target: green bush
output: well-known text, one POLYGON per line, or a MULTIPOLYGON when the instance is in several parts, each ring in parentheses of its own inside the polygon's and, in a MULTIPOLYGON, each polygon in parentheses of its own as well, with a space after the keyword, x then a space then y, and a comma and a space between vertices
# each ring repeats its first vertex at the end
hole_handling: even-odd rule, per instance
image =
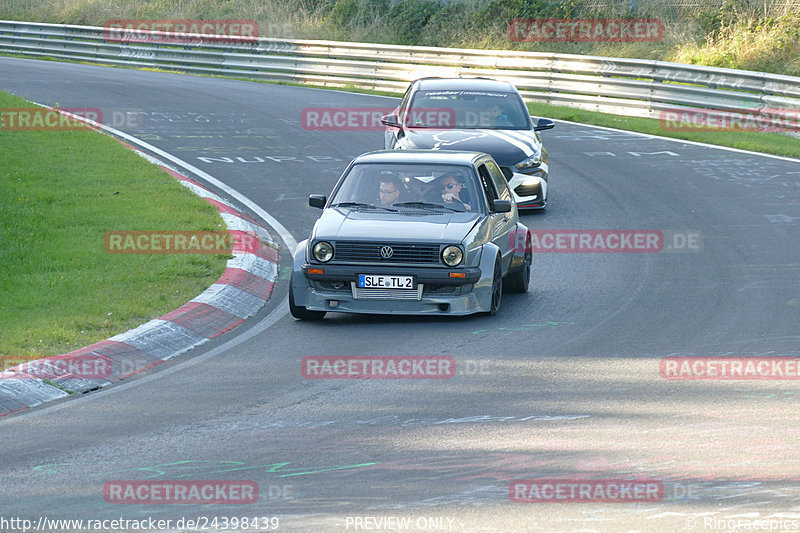
POLYGON ((491 0, 477 15, 480 23, 484 24, 502 21, 506 24, 512 19, 517 18, 569 18, 577 16, 582 7, 579 1, 571 0, 560 0, 556 2, 548 0, 491 0))
POLYGON ((743 5, 741 0, 728 0, 722 6, 716 7, 707 7, 698 11, 695 15, 694 19, 700 28, 706 38, 715 38, 722 32, 724 28, 733 26, 739 19, 743 5))
POLYGON ((387 15, 389 8, 389 0, 336 0, 329 11, 325 20, 330 25, 338 29, 345 29, 354 30, 360 27, 369 26, 374 24, 379 21, 387 15))
POLYGON ((439 9, 439 3, 434 0, 405 0, 394 5, 390 10, 388 16, 389 31, 395 36, 394 40, 397 44, 414 45, 424 39, 427 23, 439 9))

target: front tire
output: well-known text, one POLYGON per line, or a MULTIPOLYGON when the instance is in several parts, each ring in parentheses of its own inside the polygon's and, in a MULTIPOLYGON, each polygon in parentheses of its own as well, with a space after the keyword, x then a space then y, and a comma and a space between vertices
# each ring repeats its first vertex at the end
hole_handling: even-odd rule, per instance
POLYGON ((326 311, 310 311, 305 307, 296 305, 294 299, 294 294, 292 281, 290 278, 289 297, 289 309, 291 314, 295 319, 302 320, 314 321, 323 319, 326 314, 326 311))

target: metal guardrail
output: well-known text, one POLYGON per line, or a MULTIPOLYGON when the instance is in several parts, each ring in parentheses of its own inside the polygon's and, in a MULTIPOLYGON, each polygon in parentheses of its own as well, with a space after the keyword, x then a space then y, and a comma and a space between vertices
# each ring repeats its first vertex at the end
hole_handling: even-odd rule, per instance
MULTIPOLYGON (((702 108, 736 112, 746 110, 754 114, 797 116, 790 110, 800 108, 800 77, 656 61, 532 52, 461 49, 305 40, 261 38, 234 43, 226 36, 215 38, 205 36, 192 43, 168 44, 145 42, 112 42, 106 39, 104 28, 9 21, 0 21, 0 52, 36 57, 48 57, 113 65, 171 69, 189 72, 308 84, 402 92, 411 80, 426 76, 483 76, 512 82, 528 101, 559 105, 629 116, 658 118, 662 111, 680 108, 702 108)), ((147 32, 155 39, 164 35, 157 32, 147 32)))

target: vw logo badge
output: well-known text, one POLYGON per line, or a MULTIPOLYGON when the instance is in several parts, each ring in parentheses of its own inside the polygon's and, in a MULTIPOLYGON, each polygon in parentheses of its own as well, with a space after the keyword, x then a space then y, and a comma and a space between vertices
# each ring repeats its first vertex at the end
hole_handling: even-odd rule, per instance
POLYGON ((393 249, 389 246, 382 246, 380 249, 380 253, 382 258, 387 259, 391 258, 393 254, 393 249))

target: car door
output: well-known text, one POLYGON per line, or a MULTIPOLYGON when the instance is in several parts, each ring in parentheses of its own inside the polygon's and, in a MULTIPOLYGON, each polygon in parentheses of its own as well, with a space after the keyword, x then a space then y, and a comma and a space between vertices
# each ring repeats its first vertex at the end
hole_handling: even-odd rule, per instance
POLYGON ((516 228, 517 220, 516 211, 513 207, 513 200, 500 170, 491 158, 479 160, 477 168, 481 183, 487 198, 489 209, 490 239, 500 249, 501 253, 504 273, 509 268, 513 257, 513 252, 509 237, 510 233, 516 228), (512 211, 508 213, 495 212, 493 208, 494 199, 512 200, 512 211))

